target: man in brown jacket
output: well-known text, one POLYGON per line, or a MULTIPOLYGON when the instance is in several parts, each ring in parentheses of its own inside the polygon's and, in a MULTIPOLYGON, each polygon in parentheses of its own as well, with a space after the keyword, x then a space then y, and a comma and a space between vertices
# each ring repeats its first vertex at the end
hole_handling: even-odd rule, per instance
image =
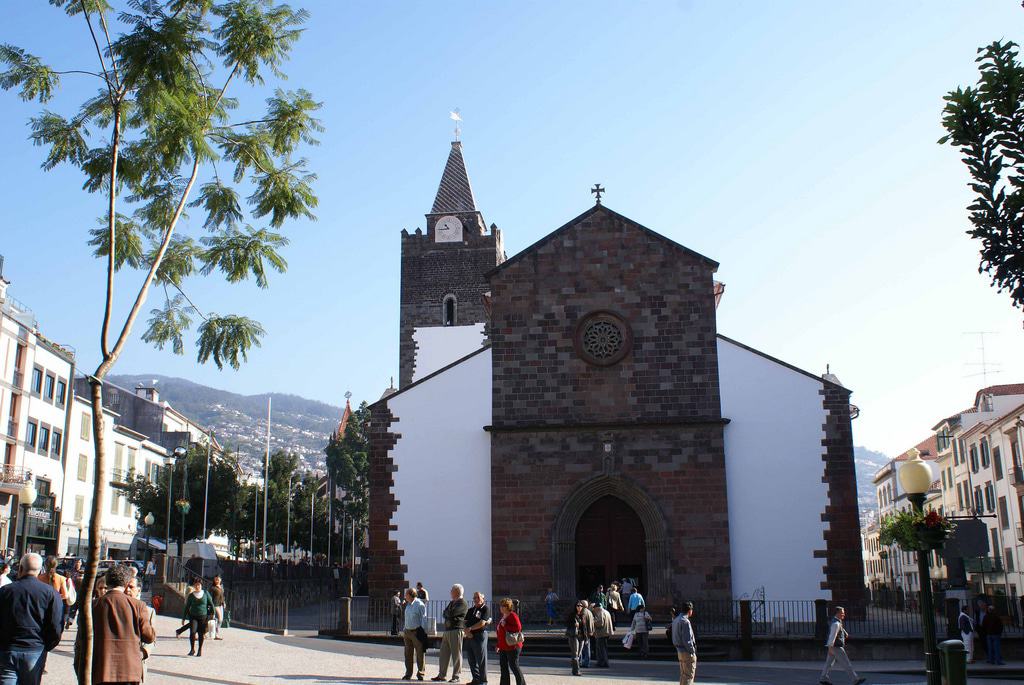
POLYGON ((125 565, 114 565, 105 573, 107 592, 95 601, 93 612, 94 651, 92 669, 92 682, 96 685, 104 683, 140 683, 143 678, 141 643, 151 643, 155 641, 156 635, 145 604, 139 600, 126 594, 125 589, 131 577, 129 568, 125 565))

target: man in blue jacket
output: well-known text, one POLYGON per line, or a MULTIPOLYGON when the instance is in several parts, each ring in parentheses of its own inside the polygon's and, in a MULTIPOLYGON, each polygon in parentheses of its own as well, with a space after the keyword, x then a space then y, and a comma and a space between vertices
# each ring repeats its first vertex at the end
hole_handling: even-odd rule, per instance
POLYGON ((63 628, 63 602, 60 596, 49 584, 37 580, 42 566, 42 559, 38 554, 30 553, 23 556, 20 562, 18 579, 0 589, 0 685, 36 685, 40 683, 46 660, 46 653, 52 650, 59 644, 63 628))

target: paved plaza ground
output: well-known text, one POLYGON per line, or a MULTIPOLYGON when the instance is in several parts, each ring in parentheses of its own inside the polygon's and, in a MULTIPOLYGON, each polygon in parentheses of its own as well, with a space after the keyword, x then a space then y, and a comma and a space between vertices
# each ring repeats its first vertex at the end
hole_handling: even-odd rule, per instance
MULTIPOLYGON (((148 683, 153 685, 186 683, 220 685, 250 684, 343 685, 397 683, 404 670, 399 646, 354 644, 307 635, 274 636, 238 629, 225 630, 225 641, 208 642, 202 658, 187 657, 188 640, 174 638, 173 630, 181 623, 166 617, 157 617, 158 643, 150 661, 148 683)), ((613 662, 613 669, 597 671, 585 670, 585 677, 575 678, 568 674, 568 659, 524 658, 524 671, 529 685, 578 685, 589 681, 601 684, 626 683, 637 685, 678 682, 678 670, 674 664, 663 662, 613 662)), ((705 685, 811 685, 818 682, 819 663, 719 663, 699 664, 698 683, 705 685)), ((74 683, 71 654, 74 632, 69 631, 61 645, 49 658, 44 685, 70 685, 74 683)), ((860 665, 869 682, 890 685, 919 684, 924 680, 919 676, 882 672, 912 669, 916 663, 876 663, 860 665)), ((970 678, 971 685, 1007 685, 1021 682, 1017 679, 970 678)), ((436 674, 437 651, 428 652, 428 678, 436 674)), ((498 685, 497 660, 490 667, 490 683, 498 685)), ((844 685, 846 679, 835 677, 835 685, 844 685)), ((462 683, 470 681, 467 670, 462 683)))

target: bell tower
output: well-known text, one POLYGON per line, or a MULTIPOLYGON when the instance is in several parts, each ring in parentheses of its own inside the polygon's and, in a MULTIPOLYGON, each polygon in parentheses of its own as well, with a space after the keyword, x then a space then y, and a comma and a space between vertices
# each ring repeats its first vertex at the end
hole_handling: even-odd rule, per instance
POLYGON ((484 275, 505 260, 502 235, 495 225, 488 229, 476 205, 464 160, 461 140, 451 142, 451 148, 431 210, 426 216, 426 232, 417 229, 411 234, 403 228, 401 242, 400 357, 399 389, 474 351, 485 343, 487 281, 484 275))

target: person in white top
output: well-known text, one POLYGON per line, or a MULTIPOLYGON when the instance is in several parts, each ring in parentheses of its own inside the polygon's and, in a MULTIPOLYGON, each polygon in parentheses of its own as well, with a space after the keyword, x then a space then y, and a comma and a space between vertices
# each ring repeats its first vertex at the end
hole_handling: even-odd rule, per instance
POLYGON ((836 663, 848 673, 854 685, 864 683, 866 679, 857 675, 845 651, 845 640, 849 637, 842 622, 845 617, 845 608, 836 606, 835 612, 825 644, 828 650, 828 654, 819 681, 821 685, 831 685, 830 673, 832 668, 836 663))
POLYGON ((974 663, 974 645, 975 625, 974 621, 967 612, 968 606, 964 604, 958 617, 958 625, 967 655, 967 663, 974 663))
POLYGON ((3 562, 0 566, 0 587, 6 586, 12 582, 12 581, 9 575, 10 571, 10 567, 9 563, 3 562))
POLYGON ((651 628, 651 615, 644 609, 642 608, 634 614, 630 630, 634 633, 636 642, 639 646, 639 658, 644 659, 648 657, 649 646, 648 641, 648 634, 651 628))

